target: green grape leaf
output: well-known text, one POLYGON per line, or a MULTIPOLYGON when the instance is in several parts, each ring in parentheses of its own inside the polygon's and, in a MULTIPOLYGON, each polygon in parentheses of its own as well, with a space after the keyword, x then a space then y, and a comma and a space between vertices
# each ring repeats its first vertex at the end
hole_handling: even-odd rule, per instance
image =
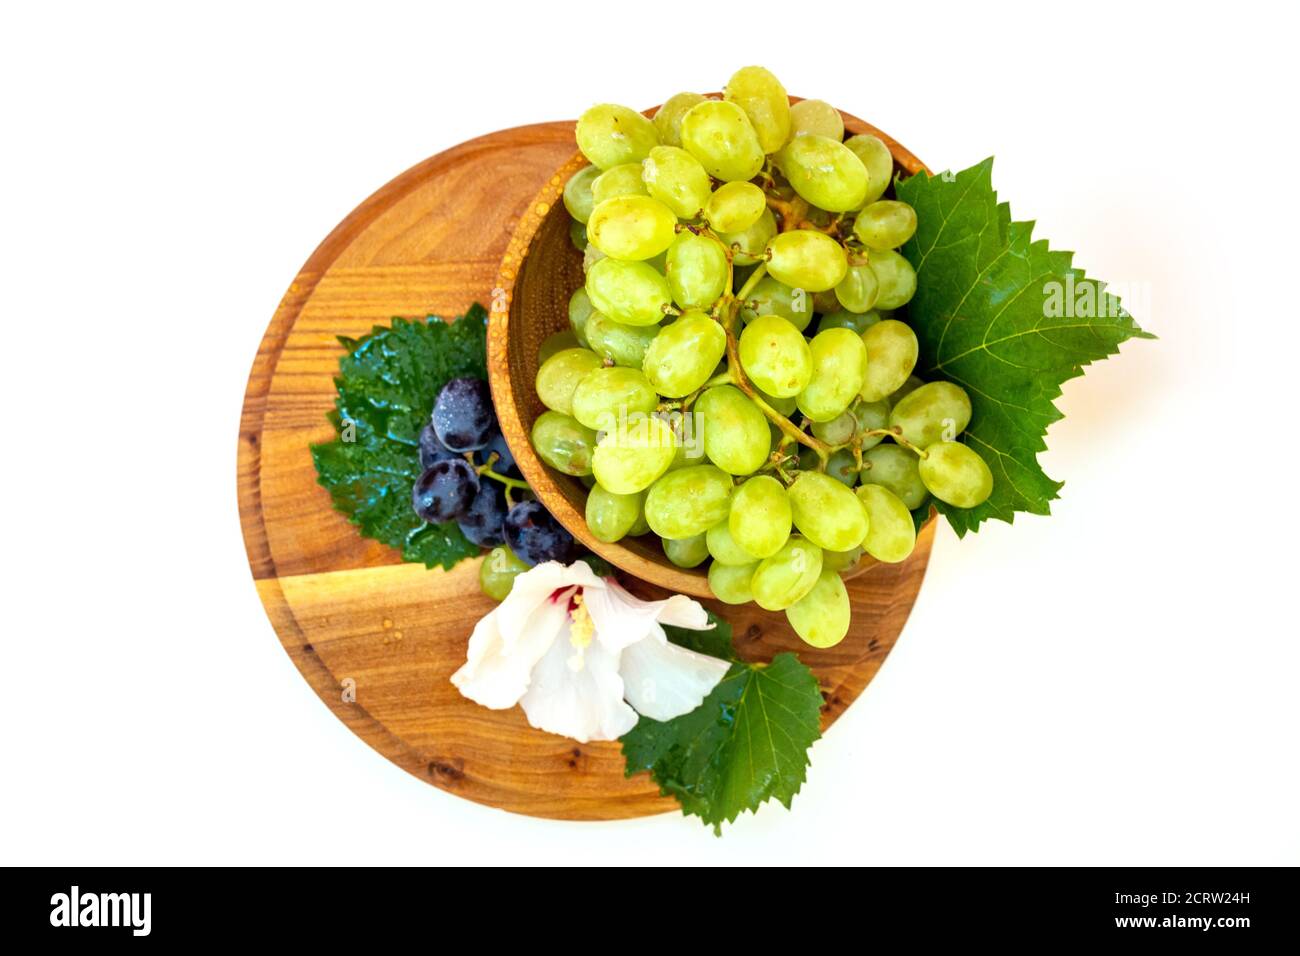
POLYGON ((411 504, 412 487, 419 474, 418 436, 443 385, 452 378, 467 376, 486 378, 486 311, 476 303, 461 317, 449 323, 433 315, 421 320, 394 319, 390 328, 377 327, 359 340, 339 338, 347 353, 341 358, 335 409, 329 417, 336 430, 335 440, 311 446, 319 483, 330 492, 334 507, 348 517, 364 536, 401 550, 404 560, 449 569, 462 559, 478 554, 480 549, 465 538, 455 523, 439 525, 424 522, 414 514, 411 504))
POLYGON ((995 476, 991 498, 975 508, 961 509, 936 501, 936 505, 960 537, 991 517, 1010 522, 1017 511, 1046 515, 1063 484, 1048 477, 1037 464, 1048 426, 1062 417, 1055 405, 1063 382, 1082 374, 1087 365, 1117 353, 1119 344, 1130 338, 1155 338, 1141 329, 1102 284, 1071 265, 1073 253, 1049 249, 1047 241, 1031 239, 1033 222, 1013 222, 1008 204, 998 202, 991 180, 992 157, 965 171, 932 177, 922 172, 896 184, 897 198, 916 208, 918 230, 901 251, 917 271, 917 290, 906 311, 921 344, 917 373, 926 380, 945 379, 963 387, 970 396, 974 416, 962 439, 984 458, 995 476))
MULTIPOLYGON (((809 748, 820 736, 820 711, 823 701, 815 675, 792 653, 781 653, 768 665, 735 661, 726 675, 696 710, 663 723, 644 717, 622 739, 627 775, 648 770, 664 795, 675 796, 685 814, 698 816, 720 836, 722 825, 774 798, 788 808, 805 780, 809 748)), ((733 659, 730 627, 720 621, 714 631, 698 632, 666 628, 673 641, 706 653, 733 659)))
POLYGON ((732 628, 728 622, 712 613, 706 611, 709 621, 715 626, 705 630, 694 630, 669 626, 663 628, 672 643, 709 656, 734 661, 738 659, 735 653, 732 637, 732 628))

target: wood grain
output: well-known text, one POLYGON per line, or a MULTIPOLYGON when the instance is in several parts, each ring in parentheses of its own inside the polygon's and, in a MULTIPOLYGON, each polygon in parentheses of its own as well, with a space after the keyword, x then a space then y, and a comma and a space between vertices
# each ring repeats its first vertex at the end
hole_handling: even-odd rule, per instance
MULTIPOLYGON (((238 486, 241 520, 253 578, 278 637, 294 663, 330 710, 380 754, 421 779, 467 799, 521 813, 564 819, 619 819, 675 809, 643 774, 625 779, 618 744, 580 744, 529 728, 519 710, 488 711, 462 698, 449 683, 474 622, 494 605, 477 590, 477 559, 446 572, 401 563, 398 553, 360 537, 317 484, 308 445, 333 437, 325 415, 332 407, 341 335, 356 337, 394 316, 458 315, 475 301, 490 304, 510 238, 538 192, 573 155, 573 123, 549 123, 498 132, 457 146, 414 167, 372 195, 325 239, 293 281, 270 321, 249 377, 239 437, 238 486)), ((826 701, 822 722, 828 726, 866 686, 895 642, 924 577, 932 534, 927 528, 910 560, 849 582, 855 630, 840 646, 821 652, 804 647, 779 616, 752 608, 718 608, 734 625, 738 649, 747 659, 765 659, 782 650, 797 648, 819 677, 826 701)), ((661 593, 645 581, 624 582, 646 597, 661 593)))

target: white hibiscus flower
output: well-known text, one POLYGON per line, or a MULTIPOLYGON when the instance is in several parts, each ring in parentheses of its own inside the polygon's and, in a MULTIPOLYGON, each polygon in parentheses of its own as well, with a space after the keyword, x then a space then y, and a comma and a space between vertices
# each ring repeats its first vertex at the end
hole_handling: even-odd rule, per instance
POLYGON ((582 742, 618 739, 637 723, 638 713, 659 721, 674 718, 697 708, 730 668, 728 662, 676 646, 667 640, 662 624, 702 631, 710 628, 704 607, 687 597, 678 594, 662 601, 646 602, 632 596, 611 578, 600 578, 582 561, 567 567, 557 562, 545 562, 518 576, 507 599, 477 623, 468 645, 467 662, 450 678, 463 695, 490 709, 505 709, 519 703, 532 726, 582 742))

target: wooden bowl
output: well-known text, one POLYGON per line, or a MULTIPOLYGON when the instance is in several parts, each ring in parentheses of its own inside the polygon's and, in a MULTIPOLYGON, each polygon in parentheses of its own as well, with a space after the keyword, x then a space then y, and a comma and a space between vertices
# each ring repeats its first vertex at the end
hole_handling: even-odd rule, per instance
MULTIPOLYGON (((568 303, 573 291, 585 282, 581 256, 568 237, 570 218, 562 202, 562 189, 570 177, 588 162, 577 152, 561 166, 529 205, 513 231, 494 289, 488 332, 488 364, 490 384, 502 432, 524 476, 541 502, 580 543, 623 571, 671 591, 704 598, 711 597, 705 569, 682 569, 669 562, 655 536, 646 535, 609 544, 597 540, 587 528, 585 517, 586 487, 577 479, 545 465, 534 452, 529 437, 534 420, 545 410, 534 389, 540 344, 549 334, 569 329, 568 303)), ((895 172, 910 175, 925 168, 919 159, 888 135, 851 114, 841 113, 848 134, 872 133, 888 146, 894 158, 895 172)), ((875 563, 867 558, 854 573, 862 573, 875 563)))

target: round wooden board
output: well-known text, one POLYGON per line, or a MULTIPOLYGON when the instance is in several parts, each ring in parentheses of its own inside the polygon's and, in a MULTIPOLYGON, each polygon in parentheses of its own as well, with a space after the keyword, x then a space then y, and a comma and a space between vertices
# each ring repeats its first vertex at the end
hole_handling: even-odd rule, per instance
MULTIPOLYGON (((290 285, 259 347, 244 401, 238 453, 238 493, 244 537, 256 586, 280 641, 297 667, 328 707, 368 744, 409 773, 459 796, 515 812, 560 819, 623 819, 676 809, 675 801, 661 796, 646 774, 626 779, 618 743, 580 744, 530 728, 519 709, 488 711, 461 697, 448 678, 461 665, 472 625, 494 605, 477 590, 478 560, 464 561, 450 573, 402 563, 397 552, 359 536, 317 483, 308 445, 334 436, 325 414, 333 408, 340 336, 358 337, 395 316, 460 315, 475 301, 488 305, 509 237, 537 191, 574 152, 573 122, 554 122, 496 132, 459 145, 412 168, 368 198, 325 239, 290 285)), ((914 555, 902 565, 878 567, 848 583, 854 621, 852 633, 836 648, 818 651, 801 643, 778 613, 714 605, 732 623, 739 654, 757 660, 791 649, 816 671, 825 698, 822 727, 829 726, 869 683, 897 639, 922 582, 933 536, 933 522, 922 532, 914 555)), ((656 590, 642 581, 624 582, 647 597, 656 590)))

